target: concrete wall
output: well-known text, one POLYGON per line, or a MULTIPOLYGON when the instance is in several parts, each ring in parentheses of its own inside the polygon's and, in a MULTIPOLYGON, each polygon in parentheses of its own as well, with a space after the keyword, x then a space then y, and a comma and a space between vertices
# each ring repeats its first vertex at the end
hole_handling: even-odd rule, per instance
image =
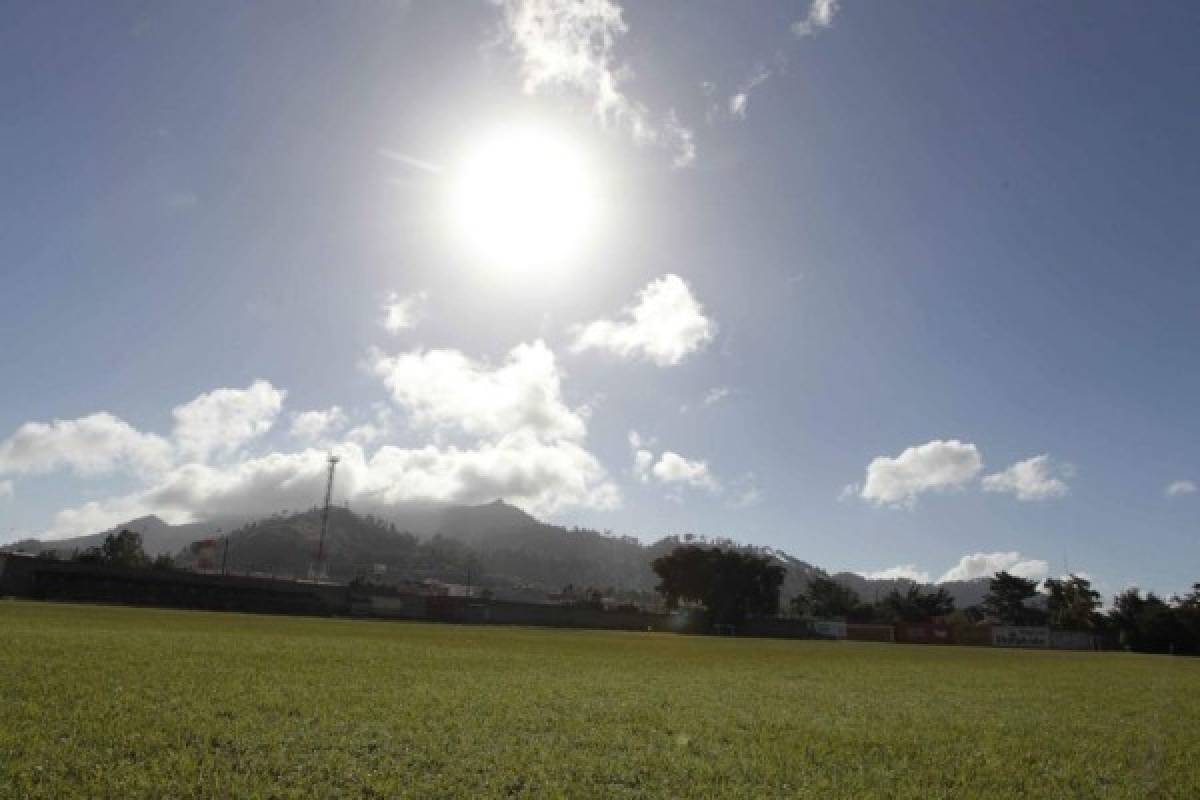
POLYGON ((305 583, 272 579, 200 574, 176 570, 126 569, 5 554, 0 579, 0 594, 46 600, 107 603, 215 610, 318 615, 346 614, 350 611, 349 593, 345 585, 305 583))
POLYGON ((992 627, 992 642, 993 646, 1010 647, 1043 648, 1049 647, 1050 641, 1050 629, 1042 626, 1021 626, 997 625, 992 627))
POLYGON ((840 620, 813 620, 811 624, 813 631, 819 636, 827 638, 846 639, 848 634, 847 623, 840 620))
POLYGON ((1063 630, 1051 629, 1050 634, 1049 646, 1054 649, 1075 650, 1090 650, 1099 649, 1097 637, 1089 631, 1063 630))
POLYGON ((895 626, 895 641, 899 643, 924 644, 941 644, 946 645, 954 643, 953 630, 947 624, 929 622, 931 623, 900 623, 895 626))
POLYGON ((896 642, 894 626, 879 624, 859 624, 851 623, 846 625, 847 639, 854 641, 896 642))

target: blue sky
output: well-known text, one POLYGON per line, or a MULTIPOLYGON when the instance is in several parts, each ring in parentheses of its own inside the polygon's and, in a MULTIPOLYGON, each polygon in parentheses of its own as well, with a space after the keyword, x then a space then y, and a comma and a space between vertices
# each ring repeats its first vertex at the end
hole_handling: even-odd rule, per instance
MULTIPOLYGON (((173 520, 224 510, 314 505, 325 452, 344 454, 344 499, 362 509, 429 500, 473 503, 501 495, 552 520, 653 537, 687 530, 777 546, 829 569, 970 575, 1004 565, 1035 575, 1082 569, 1109 594, 1130 583, 1175 592, 1200 579, 1200 427, 1195 421, 1200 385, 1200 166, 1197 162, 1200 8, 1191 3, 755 3, 619 3, 546 3, 14 3, 0 28, 0 260, 5 276, 0 298, 0 541, 32 534, 68 535, 151 511, 173 520), (537 265, 492 262, 445 198, 464 161, 514 126, 549 136, 586 164, 586 193, 600 217, 568 252, 537 265)), ((529 233, 535 246, 571 198, 539 198, 550 219, 529 233)), ((557 185, 549 154, 530 166, 530 186, 557 185)), ((529 193, 503 185, 500 214, 529 193)))

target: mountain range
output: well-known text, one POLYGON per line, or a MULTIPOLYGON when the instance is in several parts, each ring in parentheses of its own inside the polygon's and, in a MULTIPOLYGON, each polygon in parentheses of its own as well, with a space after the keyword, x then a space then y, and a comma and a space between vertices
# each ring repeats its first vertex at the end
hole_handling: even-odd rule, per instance
MULTIPOLYGON (((557 592, 567 586, 595 588, 630 600, 649 600, 657 580, 650 565, 654 559, 685 543, 739 547, 769 557, 787 569, 783 592, 784 599, 801 592, 810 579, 829 573, 782 551, 693 536, 668 536, 648 545, 633 537, 547 524, 508 503, 497 501, 477 506, 416 506, 391 513, 385 518, 358 514, 342 507, 332 507, 324 549, 326 575, 335 581, 370 575, 372 580, 395 583, 433 579, 450 583, 471 583, 501 591, 528 590, 557 592)), ((148 555, 170 554, 182 566, 224 566, 233 571, 304 577, 315 564, 321 529, 321 514, 316 508, 305 512, 273 515, 258 519, 223 517, 174 526, 150 515, 89 536, 53 541, 25 540, 2 549, 27 552, 57 551, 61 556, 101 544, 107 534, 126 529, 139 532, 148 555), (215 540, 215 545, 193 547, 194 541, 215 540)), ((866 602, 913 585, 907 580, 869 580, 855 573, 841 572, 828 576, 855 591, 866 602)), ((987 580, 943 583, 960 608, 980 602, 987 589, 987 580)))

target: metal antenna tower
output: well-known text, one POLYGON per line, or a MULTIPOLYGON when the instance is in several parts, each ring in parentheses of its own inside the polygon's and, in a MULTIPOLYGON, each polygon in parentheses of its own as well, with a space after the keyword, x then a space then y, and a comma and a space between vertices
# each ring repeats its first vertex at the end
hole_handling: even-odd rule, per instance
POLYGON ((321 522, 321 528, 317 558, 319 575, 324 575, 324 544, 327 533, 335 470, 339 457, 331 454, 328 458, 328 473, 326 490, 321 522))

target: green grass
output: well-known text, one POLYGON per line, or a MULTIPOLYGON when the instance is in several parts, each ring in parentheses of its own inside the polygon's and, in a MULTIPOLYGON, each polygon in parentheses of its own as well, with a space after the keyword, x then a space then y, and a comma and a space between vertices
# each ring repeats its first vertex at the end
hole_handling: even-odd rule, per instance
POLYGON ((722 639, 650 634, 431 625, 0 602, 0 798, 12 797, 746 797, 1196 797, 1200 792, 1200 660, 1120 654, 1062 653, 844 643, 722 639))

